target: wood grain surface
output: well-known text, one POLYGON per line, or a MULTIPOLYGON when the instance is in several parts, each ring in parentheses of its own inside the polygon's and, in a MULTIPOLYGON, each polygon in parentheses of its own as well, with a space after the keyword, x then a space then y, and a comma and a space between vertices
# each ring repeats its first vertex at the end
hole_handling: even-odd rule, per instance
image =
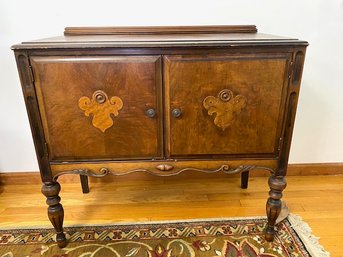
MULTIPOLYGON (((273 240, 275 220, 281 206, 282 192, 286 185, 284 178, 287 172, 287 166, 305 53, 307 42, 295 39, 255 33, 256 27, 238 27, 230 27, 245 33, 229 33, 228 28, 207 27, 167 28, 141 29, 134 28, 100 29, 102 33, 113 33, 113 35, 85 35, 65 36, 22 43, 14 46, 24 94, 32 127, 42 177, 44 193, 53 202, 48 202, 49 216, 56 230, 61 246, 65 245, 62 231, 63 209, 56 200, 59 196, 58 185, 55 180, 57 175, 68 173, 101 177, 111 173, 119 175, 140 171, 167 176, 185 171, 220 172, 248 172, 256 166, 262 166, 269 171, 273 170, 273 175, 269 180, 269 198, 267 202, 268 225, 268 240, 273 240), (103 107, 89 109, 83 108, 93 99, 103 107), (109 108, 103 108, 106 99, 118 105, 108 113, 109 108), (223 105, 213 105, 218 99, 223 102, 234 101, 223 105), (57 207, 57 213, 51 213, 57 207)), ((68 30, 73 33, 94 33, 99 31, 88 28, 68 30)), ((107 210, 97 206, 92 214, 106 215, 107 210)), ((81 177, 83 191, 88 191, 85 177, 81 177)), ((233 206, 238 202, 234 200, 223 206, 233 206)), ((92 211, 87 210, 87 216, 91 219, 92 211)), ((133 210, 144 214, 146 209, 133 210)), ((84 219, 79 211, 77 219, 84 219)), ((126 218, 126 212, 118 212, 126 218)))
POLYGON ((64 35, 70 36, 87 35, 119 35, 123 34, 125 35, 129 34, 138 35, 175 34, 213 34, 236 33, 256 33, 257 29, 255 25, 219 25, 215 26, 155 26, 119 27, 66 27, 64 31, 64 35))
POLYGON ((194 155, 204 155, 210 153, 214 155, 264 154, 268 156, 276 156, 278 144, 281 134, 280 128, 285 101, 284 93, 287 87, 287 74, 290 55, 270 55, 262 55, 228 56, 164 56, 164 63, 165 71, 164 76, 166 97, 167 151, 171 156, 194 155), (224 130, 216 125, 203 106, 203 101, 210 96, 217 96, 223 89, 229 89, 235 95, 242 95, 246 100, 246 105, 237 118, 224 130), (176 108, 180 109, 183 114, 177 118, 170 114, 176 108))
POLYGON ((234 160, 209 160, 203 161, 195 160, 183 160, 175 161, 177 160, 163 161, 164 160, 145 162, 140 161, 128 162, 93 162, 71 163, 59 163, 51 164, 52 174, 55 176, 66 171, 69 172, 75 170, 88 170, 95 174, 100 175, 104 173, 103 169, 106 169, 117 175, 124 175, 128 173, 144 172, 162 176, 170 176, 183 173, 187 173, 193 171, 197 171, 205 173, 218 172, 218 173, 231 170, 237 169, 241 166, 254 166, 267 167, 272 170, 276 170, 277 164, 277 160, 255 160, 238 159, 234 160), (163 166, 170 166, 173 168, 167 169, 160 169, 161 164, 163 166), (228 167, 223 169, 223 166, 228 167))
POLYGON ((97 128, 104 132, 114 124, 113 120, 111 115, 115 116, 119 116, 119 111, 122 109, 123 105, 121 98, 114 96, 108 97, 106 93, 101 90, 96 90, 93 94, 91 99, 86 96, 81 97, 78 102, 79 108, 85 112, 85 116, 92 116, 92 125, 97 128))
MULTIPOLYGON (((334 176, 343 174, 343 163, 308 163, 304 164, 289 164, 287 171, 288 171, 287 176, 315 176, 330 175, 334 176)), ((41 180, 38 172, 31 171, 29 172, 0 172, 0 185, 20 185, 39 184, 41 180)), ((190 171, 174 177, 168 177, 169 180, 179 179, 182 180, 192 177, 196 179, 208 179, 213 178, 213 174, 194 172, 190 171)), ((126 181, 126 176, 107 176, 101 179, 89 177, 90 183, 114 182, 126 181)), ((80 177, 73 175, 64 175, 59 178, 60 184, 69 183, 80 183, 80 177)), ((267 177, 271 175, 267 170, 255 170, 254 172, 250 172, 249 177, 267 177)), ((145 173, 132 173, 130 176, 130 180, 149 179, 152 175, 145 173)), ((229 175, 222 173, 217 173, 215 176, 219 178, 227 178, 229 175)), ((239 174, 229 176, 238 177, 239 174)))
MULTIPOLYGON (((81 188, 78 182, 78 176, 70 176, 69 182, 71 178, 75 178, 77 183, 61 183, 62 189, 60 194, 65 211, 65 226, 88 224, 108 224, 120 222, 152 221, 165 220, 235 217, 265 215, 265 199, 269 189, 265 177, 252 177, 249 182, 249 188, 245 190, 240 189, 240 178, 236 177, 202 174, 182 175, 172 178, 157 177, 145 174, 134 174, 123 177, 115 177, 110 183, 105 179, 91 180, 89 194, 82 194, 81 188)), ((341 244, 343 237, 342 230, 343 222, 343 175, 336 176, 291 176, 287 177, 288 185, 284 192, 284 198, 291 212, 301 216, 312 228, 313 234, 320 237, 320 243, 335 257, 343 256, 343 251, 341 244)), ((38 172, 36 173, 37 181, 23 185, 8 185, 0 186, 0 228, 10 227, 15 228, 30 226, 42 226, 51 227, 46 212, 45 198, 40 192, 41 185, 38 172)), ((335 170, 337 166, 331 166, 331 171, 335 170)), ((4 175, 0 173, 0 179, 4 175)))
POLYGON ((71 160, 96 159, 156 158, 161 157, 161 130, 162 126, 161 121, 162 117, 161 113, 157 113, 156 117, 150 118, 144 113, 151 108, 161 111, 161 81, 160 58, 155 56, 125 57, 98 57, 94 56, 84 57, 69 57, 57 56, 55 57, 32 57, 31 61, 33 69, 36 89, 46 138, 48 143, 51 160, 71 160), (84 111, 79 108, 79 98, 86 96, 91 97, 96 90, 103 90, 109 97, 116 96, 122 99, 123 105, 117 117, 112 116, 115 125, 107 129, 104 133, 92 125, 92 119, 84 115, 84 111))

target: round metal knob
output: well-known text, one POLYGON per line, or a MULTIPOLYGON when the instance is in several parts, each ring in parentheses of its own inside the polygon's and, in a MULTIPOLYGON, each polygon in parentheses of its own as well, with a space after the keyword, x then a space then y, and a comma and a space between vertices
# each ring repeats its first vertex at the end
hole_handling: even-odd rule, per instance
POLYGON ((147 110, 146 111, 146 115, 151 118, 155 117, 156 115, 156 110, 152 108, 147 110))
POLYGON ((182 111, 178 108, 176 108, 172 110, 172 115, 174 118, 178 118, 182 115, 182 111))
POLYGON ((95 92, 95 99, 97 103, 101 104, 105 102, 106 101, 106 97, 104 93, 103 92, 99 90, 100 91, 95 92))

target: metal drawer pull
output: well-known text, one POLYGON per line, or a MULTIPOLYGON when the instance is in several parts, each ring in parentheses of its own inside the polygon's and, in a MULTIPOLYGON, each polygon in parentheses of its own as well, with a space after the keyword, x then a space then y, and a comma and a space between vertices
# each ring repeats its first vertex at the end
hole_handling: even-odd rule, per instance
POLYGON ((150 118, 154 118, 155 117, 157 113, 155 109, 151 108, 151 109, 146 110, 146 112, 145 112, 148 117, 150 118))
POLYGON ((176 108, 172 110, 172 116, 175 118, 179 118, 182 114, 182 113, 181 109, 177 108, 176 108))

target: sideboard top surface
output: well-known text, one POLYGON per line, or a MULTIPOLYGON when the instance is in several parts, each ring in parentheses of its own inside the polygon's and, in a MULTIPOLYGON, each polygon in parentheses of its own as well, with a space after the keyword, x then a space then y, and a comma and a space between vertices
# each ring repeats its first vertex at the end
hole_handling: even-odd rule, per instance
POLYGON ((226 47, 244 45, 307 45, 307 42, 292 38, 270 35, 257 32, 256 26, 252 25, 236 26, 194 26, 172 27, 67 27, 63 36, 60 36, 25 42, 12 46, 12 49, 52 49, 75 48, 121 47, 172 47, 203 46, 226 47))

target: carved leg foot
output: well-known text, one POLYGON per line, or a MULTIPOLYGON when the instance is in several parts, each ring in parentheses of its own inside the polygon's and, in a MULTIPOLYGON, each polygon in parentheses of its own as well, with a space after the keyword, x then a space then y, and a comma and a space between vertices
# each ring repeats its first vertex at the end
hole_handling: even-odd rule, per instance
POLYGON ((247 189, 248 187, 249 171, 248 169, 247 171, 243 171, 241 174, 241 188, 243 189, 247 189))
POLYGON ((65 247, 67 245, 67 241, 64 233, 63 232, 63 227, 64 211, 62 205, 60 204, 60 200, 61 200, 58 194, 59 194, 61 187, 60 189, 60 184, 57 182, 45 182, 42 187, 42 192, 47 198, 46 202, 48 205, 48 215, 49 219, 54 227, 56 231, 56 238, 58 246, 61 248, 65 247))
POLYGON ((269 186, 271 190, 269 192, 269 197, 267 201, 266 209, 268 218, 268 221, 265 233, 265 237, 267 241, 273 241, 274 239, 274 235, 275 231, 274 229, 275 223, 280 213, 282 204, 280 199, 282 198, 282 191, 285 189, 286 185, 286 181, 284 177, 282 176, 276 176, 272 175, 269 179, 269 186))
POLYGON ((80 175, 80 179, 83 193, 86 194, 84 193, 89 193, 89 187, 88 180, 88 176, 84 175, 80 175))

